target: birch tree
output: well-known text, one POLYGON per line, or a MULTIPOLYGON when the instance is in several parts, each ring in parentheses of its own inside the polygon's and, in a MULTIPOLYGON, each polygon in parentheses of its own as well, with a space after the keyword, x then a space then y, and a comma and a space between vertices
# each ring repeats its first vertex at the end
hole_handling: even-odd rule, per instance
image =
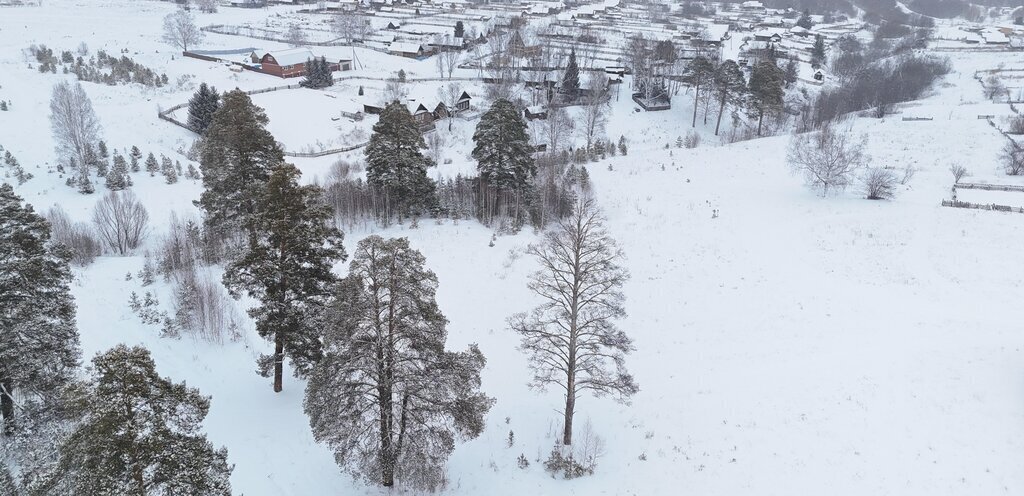
POLYGON ((99 134, 101 129, 99 120, 94 111, 90 99, 79 82, 72 83, 62 81, 53 87, 50 105, 50 113, 51 126, 58 154, 62 159, 86 165, 89 161, 88 152, 99 139, 99 134))
POLYGON ((203 39, 204 35, 200 28, 196 26, 194 17, 190 12, 183 9, 179 9, 172 13, 167 15, 164 19, 164 26, 163 41, 184 51, 188 51, 190 46, 193 46, 198 43, 203 39))
POLYGON ((530 276, 529 289, 543 301, 531 312, 514 315, 509 320, 509 326, 521 336, 520 350, 527 354, 533 374, 531 386, 542 389, 553 385, 565 391, 563 445, 572 445, 573 420, 577 398, 586 391, 598 396, 612 395, 624 403, 640 389, 625 367, 625 355, 633 350, 632 340, 614 322, 626 316, 621 288, 628 277, 628 271, 620 265, 624 255, 604 226, 604 218, 591 198, 577 201, 570 215, 560 220, 555 228, 547 233, 541 242, 528 248, 528 253, 537 258, 541 269, 530 276))

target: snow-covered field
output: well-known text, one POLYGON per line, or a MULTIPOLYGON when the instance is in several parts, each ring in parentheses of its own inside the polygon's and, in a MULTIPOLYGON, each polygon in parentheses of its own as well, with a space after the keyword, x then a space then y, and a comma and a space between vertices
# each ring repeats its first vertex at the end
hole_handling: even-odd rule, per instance
MULTIPOLYGON (((497 237, 474 221, 421 221, 417 229, 396 225, 380 234, 409 237, 441 281, 437 301, 450 322, 449 348, 477 342, 488 360, 481 389, 497 399, 481 437, 458 447, 448 464, 450 495, 689 495, 983 495, 1024 493, 1024 344, 1020 295, 1024 266, 1014 259, 1024 242, 1024 215, 940 207, 950 194, 952 164, 965 165, 978 182, 1009 182, 996 161, 1006 138, 977 115, 1010 115, 1009 107, 986 102, 973 71, 1024 64, 1022 53, 950 54, 955 70, 927 99, 906 106, 906 115, 934 118, 930 121, 857 119, 849 132, 864 133, 873 164, 917 171, 894 201, 866 202, 855 189, 824 199, 807 190, 785 165, 786 136, 722 145, 702 126, 705 143, 695 149, 675 148, 675 139, 688 131, 692 108, 683 94, 670 112, 636 113, 625 91, 614 103, 607 136, 629 140, 629 153, 587 167, 612 231, 626 253, 632 277, 626 287, 628 318, 621 324, 638 348, 626 361, 642 388, 629 406, 583 396, 577 403, 577 426, 590 422, 607 443, 595 475, 571 481, 550 478, 540 467, 560 430, 559 394, 537 394, 525 387, 530 374, 504 319, 535 304, 525 282, 535 263, 522 253, 537 233, 497 237), (521 453, 532 463, 523 471, 515 463, 521 453), (515 445, 507 448, 508 431, 515 432, 515 445)), ((170 76, 170 89, 84 84, 99 114, 109 146, 122 149, 134 146, 184 162, 193 135, 156 118, 157 109, 186 101, 201 80, 223 89, 255 89, 282 84, 279 79, 176 56, 160 40, 160 23, 171 4, 137 0, 48 0, 42 7, 0 8, 0 100, 12 100, 12 110, 0 113, 0 142, 36 177, 15 190, 41 210, 56 202, 83 221, 97 198, 78 195, 57 176, 47 116, 51 85, 69 75, 37 73, 23 50, 33 43, 71 50, 84 40, 92 51, 128 49, 130 57, 170 76)), ((78 322, 86 358, 123 341, 151 348, 160 372, 213 396, 205 430, 213 444, 228 447, 236 495, 386 494, 340 474, 329 450, 313 441, 302 407, 303 382, 288 376, 279 395, 254 370, 254 358, 269 347, 247 326, 240 341, 221 344, 160 338, 158 327, 143 325, 127 306, 129 293, 155 290, 169 309, 171 290, 164 282, 147 289, 124 275, 141 269, 143 257, 104 257, 75 275, 78 322)), ((339 135, 347 120, 330 121, 316 103, 330 99, 307 89, 261 95, 255 101, 268 107, 271 131, 291 149, 339 135), (290 105, 310 106, 309 112, 273 110, 290 105)), ((201 185, 189 180, 170 185, 142 173, 132 177, 153 221, 152 242, 161 235, 172 212, 193 217, 201 185)), ((418 62, 366 51, 362 76, 385 77, 403 67, 411 76, 435 76, 433 61, 418 62)), ((469 171, 470 123, 458 122, 438 175, 469 171)), ((269 12, 222 8, 220 14, 198 14, 201 24, 257 22, 269 12)), ((333 157, 295 160, 308 179, 326 176, 333 157)), ((202 48, 250 46, 240 37, 209 35, 202 48)), ((345 232, 348 253, 367 231, 345 232)))

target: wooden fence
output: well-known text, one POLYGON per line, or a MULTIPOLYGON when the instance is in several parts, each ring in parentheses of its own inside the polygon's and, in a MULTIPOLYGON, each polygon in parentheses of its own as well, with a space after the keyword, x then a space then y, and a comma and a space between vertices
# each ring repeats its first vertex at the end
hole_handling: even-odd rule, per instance
POLYGON ((958 183, 954 186, 958 189, 972 189, 976 190, 999 191, 1024 192, 1024 185, 1006 185, 996 184, 974 183, 958 183))
POLYGON ((948 207, 974 209, 1007 212, 1024 213, 1024 208, 1020 207, 1012 207, 1003 205, 991 204, 979 204, 966 202, 943 200, 941 206, 948 207))

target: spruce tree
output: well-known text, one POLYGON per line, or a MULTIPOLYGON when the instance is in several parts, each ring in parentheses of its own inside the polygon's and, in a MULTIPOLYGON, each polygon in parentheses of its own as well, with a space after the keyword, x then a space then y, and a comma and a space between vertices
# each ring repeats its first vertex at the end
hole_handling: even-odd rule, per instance
POLYGON ((256 209, 256 198, 260 195, 273 167, 283 163, 283 152, 272 135, 265 128, 268 121, 263 109, 253 104, 249 96, 239 89, 224 93, 222 106, 214 114, 213 119, 206 132, 200 157, 200 166, 205 190, 201 195, 198 204, 205 212, 204 224, 218 237, 239 234, 246 220, 256 209))
POLYGON ((187 126, 200 135, 205 133, 211 122, 213 114, 217 111, 220 105, 220 96, 215 87, 209 86, 205 83, 201 83, 199 88, 189 101, 187 126))
POLYGON ((464 23, 460 20, 455 23, 454 30, 454 34, 453 32, 455 38, 464 38, 465 34, 464 23))
POLYGON ((106 144, 104 140, 99 140, 97 146, 97 150, 99 159, 106 161, 109 157, 109 151, 106 144))
POLYGON ((145 164, 146 170, 152 178, 160 169, 160 165, 156 158, 152 152, 150 152, 147 157, 145 164))
POLYGON ((825 58, 825 49, 824 38, 820 35, 816 35, 814 44, 812 50, 812 55, 811 59, 813 68, 817 69, 823 65, 825 58))
POLYGON ((774 113, 782 108, 784 94, 783 89, 784 77, 781 70, 773 63, 766 61, 762 61, 754 66, 748 84, 747 112, 750 116, 757 119, 757 135, 760 136, 762 131, 762 124, 764 116, 774 113))
POLYGON ((805 9, 802 15, 796 23, 796 25, 806 29, 811 29, 813 26, 813 21, 811 20, 809 10, 805 9))
POLYGON ((166 184, 173 184, 177 182, 177 171, 175 167, 169 158, 163 157, 161 169, 161 172, 165 179, 166 184))
POLYGON ((427 146, 417 125, 407 107, 399 102, 392 102, 386 106, 380 116, 378 123, 373 126, 373 133, 365 150, 367 161, 367 181, 372 187, 380 189, 391 202, 400 219, 406 215, 422 213, 434 203, 435 184, 426 174, 427 168, 434 166, 434 162, 421 153, 427 146))
POLYGON ((478 162, 477 168, 481 178, 489 185, 504 191, 523 191, 528 187, 530 179, 536 175, 536 165, 532 156, 533 148, 530 144, 526 124, 521 114, 510 101, 499 98, 482 117, 475 130, 472 138, 475 144, 472 155, 478 162))
POLYGON ((308 382, 304 404, 315 439, 326 444, 335 452, 335 459, 345 472, 385 487, 401 484, 418 492, 442 487, 445 479, 444 464, 459 439, 477 438, 485 426, 484 418, 494 401, 480 392, 480 372, 486 360, 475 344, 463 352, 446 351, 447 321, 436 304, 437 277, 427 268, 423 255, 411 248, 406 238, 386 239, 373 235, 359 242, 347 278, 337 285, 330 305, 319 320, 323 323, 325 351, 323 359, 314 368, 308 382))
POLYGON ((570 101, 575 101, 579 94, 580 84, 580 75, 575 52, 575 48, 572 48, 569 56, 568 63, 563 76, 562 83, 562 90, 570 99, 570 101))
POLYGON ((159 495, 231 495, 229 478, 232 468, 227 462, 227 449, 215 449, 200 429, 209 408, 209 397, 202 396, 198 390, 159 376, 149 351, 141 347, 128 347, 122 344, 96 356, 92 361, 92 379, 78 390, 70 407, 81 419, 60 450, 60 459, 55 477, 60 494, 159 495))
POLYGON ((73 157, 71 160, 71 169, 74 170, 77 168, 74 184, 80 194, 91 194, 95 192, 95 188, 90 177, 91 169, 87 164, 75 165, 73 157))
POLYGON ((732 60, 727 60, 718 65, 715 71, 713 82, 715 95, 719 103, 719 110, 715 130, 715 134, 717 137, 720 127, 721 121, 727 105, 738 107, 742 105, 746 87, 744 75, 736 62, 732 60))
POLYGON ((115 190, 123 190, 130 184, 130 178, 128 174, 128 169, 127 162, 121 154, 115 151, 113 158, 113 168, 107 173, 105 184, 108 189, 115 190))
POLYGON ((71 254, 65 247, 50 245, 50 224, 14 193, 12 185, 0 183, 0 254, 0 347, 0 414, 3 418, 3 433, 9 435, 14 431, 16 411, 13 396, 20 392, 27 401, 54 397, 59 389, 71 380, 80 358, 79 339, 75 323, 75 306, 69 287, 72 277, 70 266, 71 254))
POLYGON ((236 296, 243 292, 263 303, 249 311, 256 323, 257 333, 274 344, 274 355, 260 357, 259 370, 265 377, 273 373, 275 393, 282 390, 284 358, 289 357, 297 376, 303 375, 321 356, 320 328, 310 323, 309 316, 319 305, 336 279, 331 267, 346 257, 342 244, 342 233, 330 225, 334 212, 322 201, 322 190, 315 185, 299 185, 299 172, 292 164, 282 163, 274 169, 255 202, 256 210, 246 221, 245 229, 258 234, 250 240, 247 251, 227 268, 224 277, 224 285, 236 296))
POLYGON ((138 147, 133 145, 130 152, 130 169, 132 173, 140 171, 139 161, 142 156, 142 154, 138 147))

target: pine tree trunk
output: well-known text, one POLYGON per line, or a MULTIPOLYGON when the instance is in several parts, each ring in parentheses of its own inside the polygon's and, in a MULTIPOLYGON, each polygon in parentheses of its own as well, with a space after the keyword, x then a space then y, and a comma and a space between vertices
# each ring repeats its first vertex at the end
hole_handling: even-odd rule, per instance
POLYGON ((275 335, 274 373, 274 392, 281 392, 283 389, 283 338, 282 331, 279 330, 275 335))
POLYGON ((721 100, 720 108, 717 119, 715 131, 715 135, 717 136, 719 132, 722 115, 724 112, 726 97, 723 93, 721 100))
POLYGON ((10 380, 4 379, 0 381, 3 389, 0 393, 0 414, 3 418, 3 434, 8 437, 14 433, 15 423, 15 414, 14 401, 11 396, 13 393, 13 384, 10 380))
POLYGON ((695 127, 698 106, 699 90, 700 85, 695 85, 694 107, 692 121, 692 127, 695 127))
POLYGON ((759 112, 758 126, 757 131, 757 136, 761 137, 762 127, 762 123, 764 114, 763 110, 759 112))

